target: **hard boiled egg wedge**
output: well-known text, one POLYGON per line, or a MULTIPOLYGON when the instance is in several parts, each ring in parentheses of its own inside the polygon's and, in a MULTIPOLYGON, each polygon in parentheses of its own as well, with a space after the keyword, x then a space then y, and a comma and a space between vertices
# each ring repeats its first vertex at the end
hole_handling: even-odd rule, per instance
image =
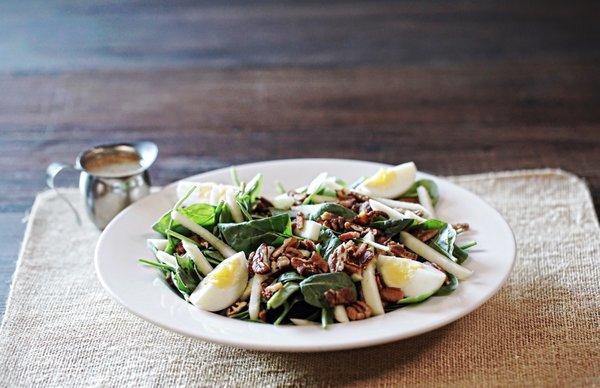
POLYGON ((215 206, 221 201, 225 200, 227 191, 230 190, 237 192, 238 188, 231 185, 228 185, 211 182, 202 182, 180 181, 177 186, 177 197, 182 198, 192 187, 196 188, 188 198, 183 202, 183 206, 189 206, 198 203, 206 203, 215 206))
POLYGON ((399 288, 404 292, 405 297, 414 297, 424 295, 430 295, 434 293, 443 285, 446 278, 445 274, 430 265, 413 260, 394 256, 379 255, 377 262, 377 268, 386 286, 390 287, 399 288))
POLYGON ((361 183, 357 188, 358 191, 372 197, 396 198, 408 190, 412 186, 415 181, 417 168, 413 162, 409 162, 390 168, 382 168, 376 173, 361 183))
POLYGON ((247 261, 244 252, 239 252, 224 260, 213 269, 200 283, 196 289, 189 297, 189 301, 194 305, 203 310, 210 311, 217 311, 222 310, 230 306, 240 298, 246 287, 248 282, 248 278, 247 261))

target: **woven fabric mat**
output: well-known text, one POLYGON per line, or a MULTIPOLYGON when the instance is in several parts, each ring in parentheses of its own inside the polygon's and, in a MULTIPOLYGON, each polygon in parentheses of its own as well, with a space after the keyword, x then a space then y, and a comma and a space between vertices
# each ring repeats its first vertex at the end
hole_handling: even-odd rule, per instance
MULTIPOLYGON (((4 386, 99 386, 270 385, 418 385, 423 386, 464 385, 572 385, 587 386, 600 384, 600 268, 600 230, 589 192, 584 182, 573 175, 557 170, 534 170, 455 177, 450 179, 484 197, 507 218, 517 237, 518 261, 507 283, 497 295, 473 313, 443 328, 411 339, 372 348, 321 354, 291 354, 254 352, 216 345, 170 333, 129 314, 103 291, 94 273, 93 254, 99 232, 88 222, 77 228, 68 207, 49 191, 39 195, 33 208, 0 332, 0 384, 4 386)), ((73 201, 77 199, 77 191, 66 192, 73 201)))

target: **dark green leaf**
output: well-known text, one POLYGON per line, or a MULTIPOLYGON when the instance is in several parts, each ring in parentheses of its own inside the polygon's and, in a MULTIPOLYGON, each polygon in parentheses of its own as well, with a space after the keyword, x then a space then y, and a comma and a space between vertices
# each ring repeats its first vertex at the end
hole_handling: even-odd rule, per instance
POLYGON ((319 251, 322 256, 325 260, 328 260, 331 254, 342 242, 331 229, 326 228, 322 227, 320 231, 319 242, 319 251))
POLYGON ((222 262, 225 258, 219 251, 211 249, 206 249, 202 250, 203 255, 210 261, 214 263, 218 263, 222 262))
POLYGON ((383 230, 388 237, 392 237, 398 234, 402 231, 411 226, 414 220, 412 219, 401 219, 399 220, 385 220, 372 222, 370 226, 379 229, 383 230))
POLYGON ((451 274, 447 274, 448 278, 449 276, 450 283, 441 287, 434 295, 435 296, 444 296, 452 293, 458 287, 459 283, 458 278, 455 276, 451 274))
POLYGON ((276 216, 237 224, 233 223, 219 224, 219 230, 227 244, 237 251, 244 251, 247 255, 257 249, 260 244, 265 243, 268 245, 280 245, 287 236, 292 236, 291 221, 287 214, 282 214, 276 216))
POLYGON ((452 259, 455 244, 456 236, 456 232, 449 223, 445 227, 440 230, 438 234, 433 240, 430 245, 440 252, 452 259))
POLYGON ((417 181, 404 193, 400 197, 418 198, 417 189, 418 186, 423 186, 428 192, 431 198, 432 202, 435 207, 439 199, 439 191, 437 185, 434 181, 427 179, 422 179, 417 181))
POLYGON ((323 329, 325 329, 332 324, 333 324, 333 316, 332 309, 330 308, 324 308, 322 309, 321 320, 321 325, 323 329))
POLYGON ((343 217, 347 219, 353 219, 357 214, 351 210, 338 204, 334 203, 321 203, 323 204, 307 205, 303 205, 297 206, 293 208, 293 215, 297 214, 297 212, 302 212, 305 216, 307 218, 311 220, 315 220, 319 218, 324 212, 332 213, 343 217))
POLYGON ((292 282, 288 282, 269 299, 267 303, 267 309, 274 309, 279 307, 300 288, 298 283, 292 282))
POLYGON ((218 220, 218 224, 225 223, 229 223, 234 222, 234 221, 229 208, 222 200, 217 206, 215 210, 215 219, 218 220))
POLYGON ((447 223, 443 221, 435 219, 429 219, 422 223, 418 224, 416 224, 410 228, 411 230, 418 229, 429 230, 434 229, 438 230, 443 228, 446 227, 447 223))
POLYGON ((300 283, 300 288, 306 302, 316 307, 330 307, 325 298, 325 292, 331 289, 335 290, 338 289, 347 288, 351 289, 356 298, 356 288, 350 276, 343 272, 336 272, 334 273, 326 273, 313 275, 307 278, 300 283))
POLYGON ((284 283, 293 282, 298 282, 298 283, 305 279, 302 275, 299 274, 295 271, 289 271, 282 274, 278 277, 277 281, 286 284, 284 283))
POLYGON ((283 321, 287 316, 290 311, 300 300, 300 298, 296 297, 290 302, 286 301, 283 305, 284 306, 283 310, 278 317, 274 322, 274 325, 278 325, 282 323, 283 321))
POLYGON ((263 176, 259 173, 252 179, 248 183, 243 191, 243 195, 248 197, 248 198, 252 204, 255 201, 259 198, 263 183, 263 176))
POLYGON ((455 261, 459 264, 461 264, 468 259, 469 253, 464 249, 460 247, 455 244, 454 247, 453 251, 453 255, 457 260, 455 261))
MULTIPOLYGON (((193 204, 193 205, 180 209, 179 212, 186 216, 196 223, 210 230, 215 223, 215 207, 208 204, 193 204)), ((170 210, 162 216, 152 227, 152 229, 166 237, 166 231, 170 229, 183 235, 189 236, 192 233, 176 222, 172 221, 171 216, 171 212, 170 210)))
POLYGON ((165 248, 165 252, 169 254, 173 254, 175 251, 176 243, 174 239, 169 237, 168 240, 167 245, 165 248))
POLYGON ((455 260, 453 253, 455 248, 456 232, 451 225, 443 221, 432 219, 426 221, 411 228, 413 230, 429 230, 433 229, 438 230, 438 234, 428 243, 431 247, 435 249, 449 258, 455 260))
POLYGON ((158 269, 165 275, 170 272, 174 271, 174 269, 170 266, 166 264, 160 262, 156 260, 146 259, 139 259, 138 261, 142 264, 150 267, 158 269))
POLYGON ((432 293, 428 293, 426 294, 422 294, 414 297, 410 297, 404 298, 399 301, 398 300, 398 304, 413 304, 420 303, 424 301, 433 295, 432 293))
POLYGON ((193 260, 184 256, 175 255, 178 266, 175 272, 173 278, 174 283, 180 292, 188 295, 192 293, 201 281, 201 278, 196 269, 193 260))

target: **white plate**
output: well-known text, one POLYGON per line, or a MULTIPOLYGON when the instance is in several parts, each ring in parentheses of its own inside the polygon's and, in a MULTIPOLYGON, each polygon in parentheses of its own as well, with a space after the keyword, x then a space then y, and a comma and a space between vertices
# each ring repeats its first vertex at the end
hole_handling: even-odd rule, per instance
MULTIPOLYGON (((477 308, 498 291, 511 271, 515 257, 515 242, 511 229, 499 213, 476 195, 445 180, 421 172, 418 176, 434 179, 439 186, 441 198, 437 207, 438 217, 451 222, 468 222, 473 230, 467 238, 479 241, 465 265, 474 271, 474 275, 460 284, 459 288, 449 296, 432 298, 421 304, 403 308, 384 315, 360 321, 334 325, 326 330, 317 327, 275 326, 230 319, 213 313, 202 311, 187 303, 166 285, 158 271, 141 266, 137 259, 152 256, 144 241, 153 235, 151 225, 175 202, 175 184, 170 186, 135 203, 120 214, 109 224, 100 237, 95 254, 95 263, 97 274, 103 286, 115 299, 133 313, 163 328, 208 341, 250 349, 277 351, 325 351, 363 347, 399 340, 427 332, 459 319, 477 308)), ((240 177, 246 181, 259 172, 265 176, 264 195, 275 194, 274 182, 280 181, 288 188, 303 186, 323 170, 350 182, 361 176, 373 174, 382 164, 360 161, 332 159, 295 159, 254 163, 236 167, 240 177)), ((187 178, 196 181, 230 182, 229 169, 221 169, 187 178)))

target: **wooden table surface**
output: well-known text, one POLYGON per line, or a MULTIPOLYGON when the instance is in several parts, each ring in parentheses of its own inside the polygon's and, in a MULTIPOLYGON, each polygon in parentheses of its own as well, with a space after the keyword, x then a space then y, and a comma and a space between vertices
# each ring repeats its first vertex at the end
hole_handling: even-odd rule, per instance
POLYGON ((163 184, 193 174, 228 165, 268 159, 299 157, 335 157, 363 159, 394 163, 413 159, 421 169, 440 175, 558 166, 588 180, 597 210, 600 205, 600 16, 598 2, 510 1, 470 2, 370 2, 286 3, 271 1, 248 4, 180 1, 96 2, 15 1, 0 2, 0 312, 3 308, 24 228, 22 221, 37 192, 44 189, 44 167, 53 160, 72 161, 80 149, 99 143, 148 139, 160 145, 160 156, 152 172, 155 184, 163 184))

